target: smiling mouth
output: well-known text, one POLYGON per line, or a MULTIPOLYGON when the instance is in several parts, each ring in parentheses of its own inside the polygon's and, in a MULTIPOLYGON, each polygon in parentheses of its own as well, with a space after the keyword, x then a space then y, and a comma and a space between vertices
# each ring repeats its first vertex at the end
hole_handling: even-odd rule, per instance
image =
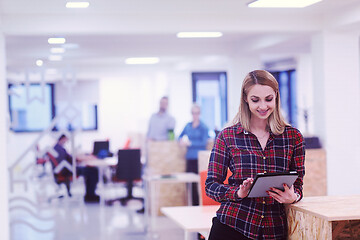
POLYGON ((268 109, 266 110, 258 110, 258 113, 263 116, 264 116, 268 113, 268 109))

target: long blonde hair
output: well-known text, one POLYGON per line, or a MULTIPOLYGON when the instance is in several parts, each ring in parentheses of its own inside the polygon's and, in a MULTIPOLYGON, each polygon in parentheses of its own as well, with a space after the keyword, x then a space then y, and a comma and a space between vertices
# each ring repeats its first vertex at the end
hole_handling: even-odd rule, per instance
POLYGON ((276 105, 274 110, 269 117, 267 127, 276 135, 282 134, 287 124, 282 115, 280 109, 280 98, 278 82, 272 74, 267 71, 263 70, 256 70, 247 74, 243 82, 241 91, 241 96, 239 110, 234 119, 234 124, 241 123, 242 127, 247 131, 250 131, 250 123, 251 113, 247 102, 246 101, 248 93, 251 87, 257 84, 269 86, 274 90, 275 94, 275 101, 276 105))

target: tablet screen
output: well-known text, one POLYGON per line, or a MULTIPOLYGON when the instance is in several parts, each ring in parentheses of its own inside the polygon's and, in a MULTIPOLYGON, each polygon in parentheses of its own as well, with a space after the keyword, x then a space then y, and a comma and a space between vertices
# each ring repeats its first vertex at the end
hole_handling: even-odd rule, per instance
POLYGON ((256 197, 266 197, 270 196, 265 191, 269 191, 271 187, 276 188, 283 190, 284 190, 283 183, 287 184, 290 188, 292 186, 296 179, 297 179, 298 175, 296 171, 290 171, 292 172, 270 173, 263 173, 257 174, 257 175, 251 187, 247 196, 247 197, 251 198, 256 197))

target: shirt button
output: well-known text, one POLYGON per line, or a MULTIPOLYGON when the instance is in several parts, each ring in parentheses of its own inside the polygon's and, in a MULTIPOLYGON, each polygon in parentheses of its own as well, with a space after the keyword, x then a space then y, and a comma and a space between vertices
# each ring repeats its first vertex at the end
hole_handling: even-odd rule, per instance
POLYGON ((262 216, 261 214, 261 218, 264 218, 263 214, 262 216))
POLYGON ((265 160, 266 158, 264 155, 263 159, 265 160))

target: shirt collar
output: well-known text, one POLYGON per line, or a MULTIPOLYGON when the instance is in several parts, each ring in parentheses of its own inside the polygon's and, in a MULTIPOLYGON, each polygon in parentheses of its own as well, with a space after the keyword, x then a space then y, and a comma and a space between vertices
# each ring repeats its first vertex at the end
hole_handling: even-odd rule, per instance
MULTIPOLYGON (((237 129, 236 133, 238 134, 243 133, 247 135, 250 133, 244 129, 239 122, 237 125, 237 129)), ((270 132, 270 137, 275 135, 270 131, 272 130, 268 131, 270 132)))
POLYGON ((237 129, 236 133, 239 134, 243 132, 245 134, 249 134, 249 132, 248 132, 244 129, 240 123, 237 124, 237 129))

